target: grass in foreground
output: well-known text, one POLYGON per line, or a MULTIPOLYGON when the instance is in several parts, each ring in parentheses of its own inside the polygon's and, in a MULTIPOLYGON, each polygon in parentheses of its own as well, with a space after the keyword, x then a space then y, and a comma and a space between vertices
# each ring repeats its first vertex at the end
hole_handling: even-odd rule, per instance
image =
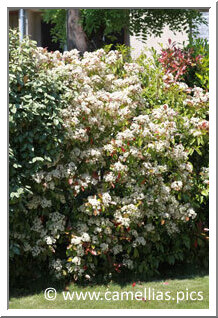
MULTIPOLYGON (((158 280, 149 282, 134 282, 120 285, 116 283, 112 282, 107 285, 101 285, 81 287, 75 284, 71 284, 68 291, 64 291, 65 295, 74 293, 73 300, 70 300, 68 295, 68 300, 64 300, 62 292, 58 290, 56 299, 51 301, 45 299, 43 290, 32 295, 25 296, 11 297, 9 304, 9 309, 119 309, 123 308, 128 309, 209 309, 209 279, 208 275, 200 276, 196 276, 187 278, 158 280), (95 299, 91 300, 88 293, 92 296, 94 291, 97 298, 99 296, 99 300, 95 299), (77 299, 81 292, 86 299, 77 299), (123 300, 121 300, 121 294, 122 292, 128 292, 128 296, 124 293, 123 296, 123 300), (190 297, 200 299, 202 294, 202 300, 191 300, 190 297), (105 300, 105 292, 107 298, 111 298, 111 300, 105 300), (168 294, 171 298, 170 300, 166 300, 168 294), (144 295, 145 291, 146 287, 147 296, 144 295), (149 288, 150 290, 150 301, 149 298, 149 288), (142 292, 140 293, 136 294, 136 292, 142 292), (191 294, 191 292, 197 292, 195 293, 191 294)), ((51 292, 49 296, 53 296, 51 292)))

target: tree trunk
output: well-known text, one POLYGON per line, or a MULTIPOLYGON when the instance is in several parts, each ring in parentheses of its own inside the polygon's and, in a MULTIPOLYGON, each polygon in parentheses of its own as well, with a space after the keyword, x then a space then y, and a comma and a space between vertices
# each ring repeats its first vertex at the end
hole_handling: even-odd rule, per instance
POLYGON ((67 49, 69 50, 76 49, 82 53, 83 53, 88 50, 89 45, 87 36, 83 30, 82 26, 80 23, 80 10, 78 9, 68 9, 67 16, 67 49))

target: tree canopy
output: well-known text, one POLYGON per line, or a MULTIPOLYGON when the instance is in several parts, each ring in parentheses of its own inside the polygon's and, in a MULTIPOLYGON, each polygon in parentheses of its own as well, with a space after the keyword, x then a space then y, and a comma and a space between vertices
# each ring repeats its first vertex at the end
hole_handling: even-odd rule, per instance
MULTIPOLYGON (((193 9, 80 9, 80 23, 89 40, 97 47, 102 46, 106 37, 113 42, 116 35, 120 33, 123 30, 128 31, 130 35, 140 36, 141 40, 145 42, 148 36, 152 35, 160 37, 165 26, 168 25, 170 29, 175 32, 182 31, 189 32, 190 28, 193 35, 197 33, 197 28, 200 23, 207 23, 199 10, 193 9)), ((59 42, 63 46, 66 41, 66 21, 67 15, 65 9, 48 9, 43 11, 43 18, 45 22, 53 24, 52 32, 53 42, 59 42)))

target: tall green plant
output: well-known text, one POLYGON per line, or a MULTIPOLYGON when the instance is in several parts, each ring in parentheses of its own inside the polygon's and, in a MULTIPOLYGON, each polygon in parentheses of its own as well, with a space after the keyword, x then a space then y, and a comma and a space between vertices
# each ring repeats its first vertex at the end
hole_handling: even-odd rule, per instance
POLYGON ((188 71, 185 77, 185 80, 189 86, 193 86, 195 85, 201 87, 206 90, 209 91, 209 43, 207 39, 198 38, 200 39, 196 39, 184 49, 185 51, 190 50, 191 50, 191 54, 193 59, 196 59, 198 56, 198 63, 193 67, 188 67, 188 71))
MULTIPOLYGON (((59 115, 63 103, 60 99, 60 95, 62 83, 54 80, 49 71, 38 66, 38 60, 36 44, 27 38, 20 44, 18 33, 14 30, 10 30, 9 35, 9 172, 10 178, 9 182, 10 202, 9 218, 10 228, 10 243, 9 254, 11 261, 12 271, 18 276, 26 271, 30 273, 31 267, 41 261, 34 261, 29 257, 25 257, 24 249, 25 249, 24 239, 34 235, 31 230, 31 220, 33 216, 29 214, 26 206, 30 196, 34 193, 39 193, 37 184, 33 180, 31 176, 53 162, 58 155, 57 149, 60 149, 63 137, 63 131, 61 127, 61 119, 59 115), (30 268, 27 270, 26 265, 30 264, 30 268)), ((39 215, 42 211, 38 211, 39 215)))

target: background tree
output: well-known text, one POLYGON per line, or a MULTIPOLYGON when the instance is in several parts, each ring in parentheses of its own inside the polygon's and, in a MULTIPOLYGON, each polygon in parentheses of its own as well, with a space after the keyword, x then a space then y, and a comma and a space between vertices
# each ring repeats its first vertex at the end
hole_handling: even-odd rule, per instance
POLYGON ((84 52, 88 50, 89 46, 87 37, 80 22, 80 10, 78 9, 70 9, 72 10, 67 10, 67 46, 68 50, 73 50, 71 49, 77 48, 79 51, 84 52))
MULTIPOLYGON (((146 41, 147 37, 151 35, 160 36, 163 32, 164 27, 168 25, 170 30, 174 32, 179 32, 183 31, 188 32, 190 37, 196 35, 198 25, 202 23, 206 24, 206 21, 199 10, 181 9, 79 9, 68 10, 68 45, 71 47, 79 48, 82 42, 86 44, 88 50, 96 49, 118 40, 121 33, 129 33, 130 35, 141 36, 142 41, 146 41), (72 18, 74 15, 74 23, 72 18), (190 33, 190 27, 192 32, 190 33)), ((66 42, 66 17, 67 19, 66 10, 62 9, 50 9, 46 10, 43 10, 43 18, 45 22, 53 24, 52 35, 53 41, 58 42, 63 46, 66 42)))

